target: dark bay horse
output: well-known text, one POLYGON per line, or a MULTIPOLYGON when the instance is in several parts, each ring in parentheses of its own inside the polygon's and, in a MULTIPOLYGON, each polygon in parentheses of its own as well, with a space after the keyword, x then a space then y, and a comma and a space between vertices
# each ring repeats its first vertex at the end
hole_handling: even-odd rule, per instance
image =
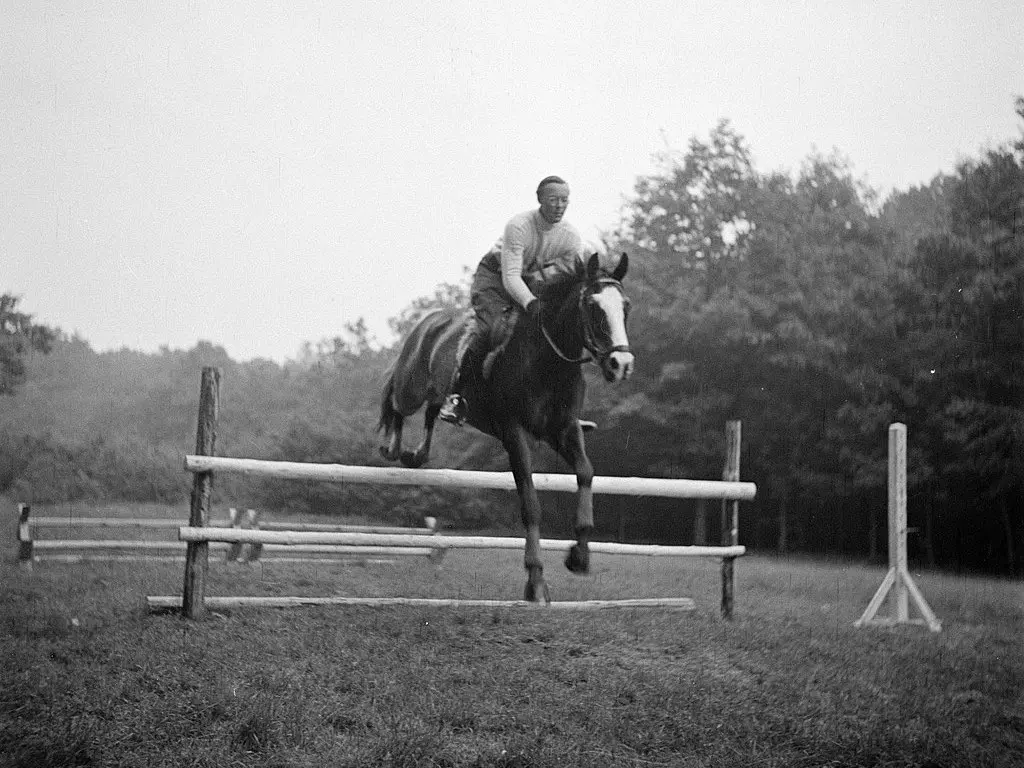
MULTIPOLYGON (((463 392, 469 403, 468 423, 501 441, 507 452, 519 495, 526 536, 524 565, 528 575, 524 599, 549 601, 539 548, 541 509, 534 483, 529 436, 546 442, 573 467, 577 480, 576 541, 564 562, 571 571, 585 574, 589 569, 588 543, 593 527, 592 489, 593 469, 585 448, 580 416, 586 390, 581 364, 594 360, 608 382, 622 381, 630 375, 634 363, 625 329, 629 303, 620 284, 629 266, 625 253, 613 271, 601 270, 596 253, 572 278, 550 289, 541 297, 542 307, 540 324, 521 316, 503 353, 495 361, 488 377, 483 377, 478 360, 463 372, 463 392)), ((451 381, 458 341, 470 316, 464 313, 437 311, 422 318, 403 341, 399 355, 387 373, 382 393, 380 427, 392 439, 380 452, 387 460, 400 460, 407 466, 421 466, 428 458, 435 421, 451 381), (401 449, 403 421, 426 404, 424 441, 413 451, 401 449)))

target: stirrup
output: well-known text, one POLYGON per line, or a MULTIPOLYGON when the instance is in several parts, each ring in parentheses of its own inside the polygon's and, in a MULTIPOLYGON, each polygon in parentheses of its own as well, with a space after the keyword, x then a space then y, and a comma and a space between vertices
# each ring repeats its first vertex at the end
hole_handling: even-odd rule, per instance
POLYGON ((466 417, 467 406, 465 398, 457 393, 453 393, 447 396, 437 416, 443 421, 453 424, 457 426, 461 426, 465 423, 466 417))
POLYGON ((580 419, 579 418, 578 422, 583 432, 587 432, 595 430, 597 426, 596 422, 588 420, 580 419))

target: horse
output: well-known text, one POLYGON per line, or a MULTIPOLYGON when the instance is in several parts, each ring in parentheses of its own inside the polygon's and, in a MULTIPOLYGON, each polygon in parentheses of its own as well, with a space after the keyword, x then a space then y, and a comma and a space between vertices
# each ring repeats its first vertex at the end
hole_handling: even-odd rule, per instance
MULTIPOLYGON (((581 365, 594 361, 608 383, 621 382, 630 376, 634 362, 626 332, 629 304, 621 283, 628 269, 628 257, 624 253, 613 270, 602 269, 596 253, 571 276, 541 293, 539 321, 530 322, 525 314, 518 319, 502 353, 494 360, 488 377, 482 374, 480 362, 468 355, 461 379, 469 406, 467 420, 474 428, 499 440, 507 452, 519 497, 525 536, 524 567, 527 573, 524 600, 551 602, 539 551, 541 509, 533 478, 530 436, 548 444, 573 468, 577 480, 575 541, 565 559, 566 568, 579 575, 589 572, 589 542, 593 528, 592 485, 594 471, 585 449, 581 414, 586 386, 581 365)), ((413 468, 428 461, 435 421, 450 386, 459 339, 471 314, 439 309, 423 317, 403 339, 398 356, 386 373, 382 390, 379 428, 390 441, 379 449, 384 458, 413 468), (425 405, 424 436, 416 450, 401 450, 403 421, 425 405)))

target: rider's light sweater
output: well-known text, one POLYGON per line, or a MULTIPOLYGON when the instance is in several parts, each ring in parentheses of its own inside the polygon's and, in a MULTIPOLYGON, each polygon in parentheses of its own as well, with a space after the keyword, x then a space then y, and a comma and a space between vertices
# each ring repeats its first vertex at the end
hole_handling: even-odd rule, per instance
POLYGON ((581 236, 575 227, 564 220, 553 224, 544 219, 539 210, 535 209, 514 216, 505 227, 500 257, 502 285, 515 302, 524 307, 535 297, 524 280, 524 275, 546 282, 575 270, 577 260, 581 259, 583 246, 581 236))

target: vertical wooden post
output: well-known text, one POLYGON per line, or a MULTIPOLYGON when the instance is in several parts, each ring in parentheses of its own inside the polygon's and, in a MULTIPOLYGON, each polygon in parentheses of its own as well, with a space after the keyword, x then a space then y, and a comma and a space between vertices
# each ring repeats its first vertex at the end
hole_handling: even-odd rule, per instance
POLYGON ((907 539, 906 442, 907 433, 905 424, 891 424, 888 431, 888 532, 889 540, 888 556, 889 568, 894 571, 895 605, 896 620, 902 623, 909 620, 908 589, 901 572, 905 568, 907 561, 907 539))
POLYGON ((941 625, 910 575, 907 564, 907 475, 906 471, 907 449, 907 429, 905 424, 895 423, 889 426, 888 439, 888 553, 889 568, 880 586, 862 615, 854 624, 858 627, 871 624, 923 623, 934 632, 941 631, 941 625), (886 620, 874 618, 893 589, 893 618, 886 620), (912 598, 923 619, 917 622, 910 619, 909 604, 912 598))
POLYGON ((699 546, 707 546, 707 500, 702 498, 694 500, 694 520, 692 536, 692 544, 699 546))
MULTIPOLYGON (((225 561, 229 563, 240 561, 243 546, 241 542, 234 542, 229 545, 225 555, 225 561)), ((231 507, 229 510, 229 515, 228 526, 234 529, 241 529, 241 517, 237 508, 231 507)))
MULTIPOLYGON (((428 561, 438 566, 443 560, 447 552, 447 547, 433 547, 428 555, 428 561)), ((427 516, 424 520, 425 527, 431 530, 431 534, 435 536, 439 534, 438 526, 438 522, 435 517, 427 516)))
MULTIPOLYGON (((726 423, 726 462, 723 472, 723 481, 738 482, 740 477, 741 421, 731 420, 726 423)), ((738 524, 739 504, 738 500, 723 500, 721 510, 721 545, 726 546, 734 546, 739 544, 738 524)), ((722 561, 722 590, 721 613, 723 618, 731 619, 733 614, 734 600, 734 557, 724 557, 722 561)))
POLYGON ((19 523, 18 532, 19 552, 18 559, 21 567, 27 570, 32 570, 33 552, 33 545, 30 526, 30 505, 22 503, 18 505, 19 513, 19 523))
MULTIPOLYGON (((259 562, 262 554, 263 544, 259 542, 254 542, 249 544, 247 560, 247 563, 259 562)), ((258 530, 260 527, 259 514, 256 509, 247 509, 246 515, 247 527, 253 530, 258 530)))
MULTIPOLYGON (((182 613, 188 619, 201 619, 205 614, 205 587, 208 568, 209 542, 188 542, 185 561, 182 613)), ((200 455, 215 455, 216 433, 219 403, 220 370, 212 367, 204 367, 202 371, 195 454, 200 455)), ((195 473, 191 497, 189 525, 193 527, 204 527, 208 524, 213 481, 213 472, 195 473)))

